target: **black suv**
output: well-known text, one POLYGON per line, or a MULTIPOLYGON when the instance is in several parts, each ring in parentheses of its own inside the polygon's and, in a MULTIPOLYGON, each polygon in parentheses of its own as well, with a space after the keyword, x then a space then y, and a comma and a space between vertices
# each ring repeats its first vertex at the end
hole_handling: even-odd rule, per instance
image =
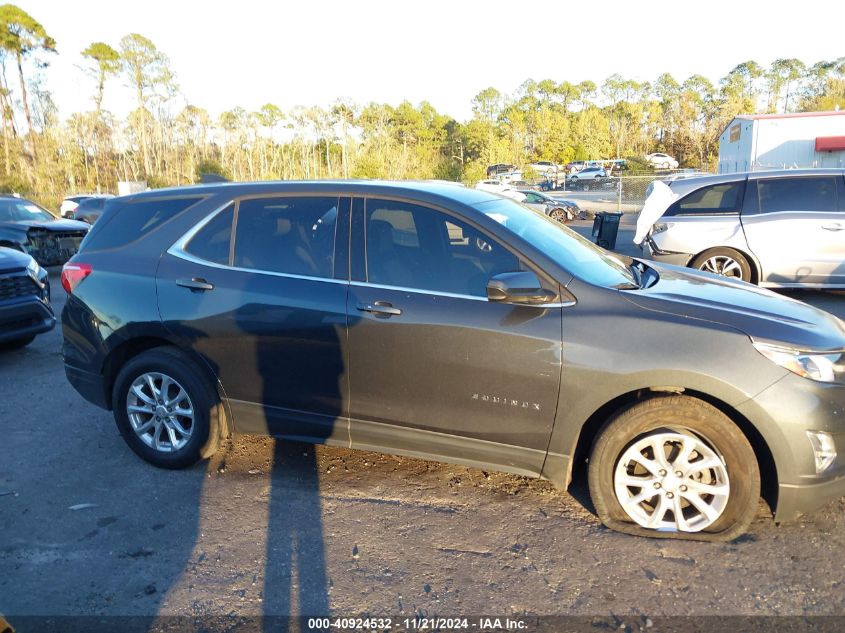
POLYGON ((498 195, 448 184, 340 181, 202 185, 113 199, 61 276, 69 296, 63 314, 65 371, 72 385, 91 402, 113 411, 119 429, 134 452, 159 467, 184 467, 213 452, 221 438, 235 431, 417 456, 547 478, 562 487, 584 474, 599 517, 609 526, 628 533, 726 540, 743 532, 756 514, 762 487, 781 522, 845 493, 845 461, 838 454, 845 442, 845 325, 832 315, 749 285, 706 273, 608 254, 553 220, 498 195))
POLYGON ((0 247, 0 349, 11 349, 27 345, 39 334, 51 330, 55 325, 55 317, 50 305, 50 288, 47 271, 41 268, 31 256, 12 249, 0 247))

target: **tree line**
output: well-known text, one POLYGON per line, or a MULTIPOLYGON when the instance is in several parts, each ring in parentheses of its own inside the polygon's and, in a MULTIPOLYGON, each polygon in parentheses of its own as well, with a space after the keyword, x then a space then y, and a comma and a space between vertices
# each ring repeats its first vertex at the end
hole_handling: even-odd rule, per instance
POLYGON ((436 110, 430 103, 360 104, 339 100, 327 107, 298 107, 285 111, 270 102, 253 113, 238 106, 215 117, 201 106, 185 102, 168 56, 147 37, 132 32, 115 43, 93 42, 81 52, 85 64, 80 71, 92 79, 91 109, 61 120, 43 73, 58 45, 35 18, 13 4, 0 5, 0 106, 3 148, 0 157, 0 190, 30 196, 53 208, 66 193, 116 190, 118 180, 145 180, 152 187, 194 183, 201 173, 216 173, 235 180, 338 178, 431 178, 470 182, 482 179, 489 163, 525 164, 539 159, 563 163, 573 160, 637 157, 658 150, 676 156, 683 167, 712 169, 717 159, 719 134, 736 114, 827 110, 845 106, 845 57, 808 65, 797 59, 777 59, 767 68, 752 60, 739 64, 715 84, 698 74, 680 82, 666 72, 651 82, 640 82, 613 74, 602 83, 528 79, 511 95, 490 86, 472 98, 472 118, 464 123, 436 110), (102 107, 106 91, 130 89, 135 108, 121 119, 102 107))

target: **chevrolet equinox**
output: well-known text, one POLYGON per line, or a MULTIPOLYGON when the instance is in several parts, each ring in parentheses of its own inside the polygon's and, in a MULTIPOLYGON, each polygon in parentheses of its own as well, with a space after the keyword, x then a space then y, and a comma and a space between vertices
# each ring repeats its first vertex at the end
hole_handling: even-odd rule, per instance
POLYGON ((731 540, 745 531, 756 514, 761 493, 782 522, 845 494, 845 462, 837 452, 845 443, 845 326, 831 314, 745 283, 708 273, 607 253, 551 219, 495 194, 443 183, 339 182, 226 183, 161 190, 108 200, 104 212, 61 275, 68 299, 62 314, 65 368, 70 383, 88 400, 111 411, 129 448, 157 467, 182 468, 210 455, 231 432, 250 433, 427 458, 545 478, 562 488, 584 475, 598 516, 608 527, 632 534, 713 540, 731 540))

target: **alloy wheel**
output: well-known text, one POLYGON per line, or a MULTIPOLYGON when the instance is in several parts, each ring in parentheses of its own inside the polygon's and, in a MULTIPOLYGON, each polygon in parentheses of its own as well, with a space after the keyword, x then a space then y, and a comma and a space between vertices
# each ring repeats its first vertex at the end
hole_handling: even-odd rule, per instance
POLYGON ((148 372, 139 376, 131 383, 126 400, 126 410, 132 429, 142 442, 157 451, 169 453, 182 449, 189 441, 194 428, 194 408, 187 391, 172 377, 160 372, 148 372))
POLYGON ((713 273, 727 277, 742 279, 743 275, 740 263, 730 256, 724 255, 714 255, 703 262, 700 267, 700 270, 713 273))
POLYGON ((624 512, 640 526, 658 531, 679 532, 698 532, 712 525, 724 512, 730 496, 730 483, 724 461, 711 446, 698 437, 687 432, 663 431, 642 437, 627 448, 618 461, 614 473, 614 487, 617 498, 624 512))

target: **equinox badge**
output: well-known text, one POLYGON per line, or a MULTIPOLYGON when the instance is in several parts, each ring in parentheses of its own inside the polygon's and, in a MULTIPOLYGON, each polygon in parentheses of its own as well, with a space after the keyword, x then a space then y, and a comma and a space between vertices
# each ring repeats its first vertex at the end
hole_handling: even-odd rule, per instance
POLYGON ((539 403, 534 403, 515 399, 511 399, 498 396, 494 396, 483 394, 474 393, 471 399, 494 404, 518 408, 529 409, 536 411, 540 411, 541 407, 539 403))

